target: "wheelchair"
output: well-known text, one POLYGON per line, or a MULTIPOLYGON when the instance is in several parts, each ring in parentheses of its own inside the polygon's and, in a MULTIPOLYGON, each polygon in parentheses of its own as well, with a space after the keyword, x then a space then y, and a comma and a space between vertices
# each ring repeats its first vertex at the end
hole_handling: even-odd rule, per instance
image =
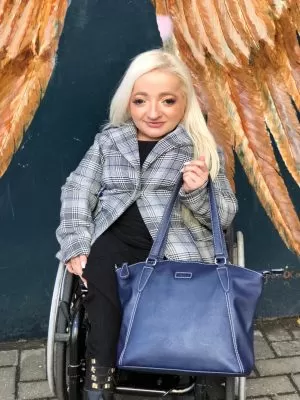
MULTIPOLYGON (((85 369, 85 345, 89 324, 83 303, 87 290, 78 277, 70 274, 62 263, 60 263, 55 282, 51 306, 48 330, 47 349, 47 376, 50 389, 53 395, 59 400, 82 400, 85 369)), ((217 392, 221 390, 224 398, 228 400, 246 400, 246 377, 224 377, 217 385, 214 378, 210 376, 181 376, 150 374, 116 370, 116 399, 128 399, 134 397, 138 399, 159 398, 207 400, 214 400, 219 398, 217 392)), ((244 266, 244 241, 242 232, 237 232, 235 239, 231 228, 226 236, 226 240, 230 258, 234 264, 244 266)))

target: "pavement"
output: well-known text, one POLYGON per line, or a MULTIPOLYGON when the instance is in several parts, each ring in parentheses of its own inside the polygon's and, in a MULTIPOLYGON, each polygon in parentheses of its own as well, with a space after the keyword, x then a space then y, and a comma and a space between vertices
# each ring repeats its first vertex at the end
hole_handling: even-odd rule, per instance
MULTIPOLYGON (((300 321, 296 317, 261 321, 257 321, 255 325, 255 343, 256 364, 253 372, 247 380, 247 399, 268 400, 300 400, 300 321)), ((6 342, 0 343, 0 400, 54 400, 50 392, 46 378, 45 357, 46 340, 37 340, 27 341, 21 340, 16 342, 6 342)))

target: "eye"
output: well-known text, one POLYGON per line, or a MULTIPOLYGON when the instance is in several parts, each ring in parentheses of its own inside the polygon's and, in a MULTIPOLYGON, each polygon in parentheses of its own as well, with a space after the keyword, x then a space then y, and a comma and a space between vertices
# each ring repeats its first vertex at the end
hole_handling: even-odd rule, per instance
POLYGON ((173 98, 170 98, 166 99, 162 102, 168 105, 172 105, 176 103, 176 100, 173 98))
POLYGON ((136 99, 132 101, 134 102, 133 103, 137 105, 142 105, 145 101, 142 99, 136 99))

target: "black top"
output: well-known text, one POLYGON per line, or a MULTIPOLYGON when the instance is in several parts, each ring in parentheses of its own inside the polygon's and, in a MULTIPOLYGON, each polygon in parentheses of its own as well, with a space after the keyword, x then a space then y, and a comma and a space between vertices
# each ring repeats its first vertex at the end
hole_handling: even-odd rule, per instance
MULTIPOLYGON (((129 245, 137 247, 137 248, 150 249, 152 244, 152 239, 144 222, 142 218, 136 203, 133 203, 119 218, 117 221, 110 226, 109 230, 111 235, 119 238, 123 242, 129 245)), ((156 141, 138 141, 139 148, 140 164, 141 168, 148 155, 157 143, 156 141)))
MULTIPOLYGON (((136 203, 133 203, 95 242, 92 246, 87 265, 83 275, 86 278, 96 286, 101 287, 101 291, 105 290, 108 294, 113 289, 109 287, 108 275, 112 273, 114 265, 120 265, 124 262, 131 264, 145 260, 149 253, 153 242, 152 238, 142 218, 136 203), (104 280, 108 285, 103 285, 104 280)), ((157 143, 157 141, 138 141, 140 160, 140 165, 142 166, 148 155, 157 143)))

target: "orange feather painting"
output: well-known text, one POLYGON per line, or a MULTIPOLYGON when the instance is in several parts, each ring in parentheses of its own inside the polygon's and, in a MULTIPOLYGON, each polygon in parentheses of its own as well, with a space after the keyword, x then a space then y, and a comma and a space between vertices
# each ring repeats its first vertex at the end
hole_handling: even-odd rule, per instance
MULTIPOLYGON (((192 74, 201 107, 207 117, 208 125, 216 140, 223 147, 227 161, 227 175, 234 188, 234 153, 236 154, 253 188, 266 212, 288 248, 300 256, 300 223, 275 156, 273 140, 289 173, 299 187, 300 181, 300 128, 297 112, 300 108, 300 50, 299 46, 300 16, 300 0, 153 0, 160 34, 166 48, 176 53, 188 66, 192 74)), ((18 148, 44 94, 55 65, 56 53, 68 6, 68 0, 0 0, 0 177, 5 173, 14 154, 18 148)))
POLYGON ((5 173, 13 155, 19 147, 25 130, 30 124, 44 94, 55 65, 55 59, 59 38, 62 30, 68 4, 68 0, 30 0, 26 1, 20 0, 0 0, 0 132, 0 177, 5 173))
POLYGON ((272 0, 153 0, 159 29, 165 47, 179 55, 191 71, 201 107, 208 118, 208 125, 218 144, 222 146, 226 154, 227 164, 227 174, 234 188, 234 151, 267 214, 283 240, 291 250, 300 256, 300 222, 277 163, 272 142, 272 137, 287 169, 298 186, 300 182, 300 126, 297 114, 300 109, 300 0, 276 1, 272 0))

